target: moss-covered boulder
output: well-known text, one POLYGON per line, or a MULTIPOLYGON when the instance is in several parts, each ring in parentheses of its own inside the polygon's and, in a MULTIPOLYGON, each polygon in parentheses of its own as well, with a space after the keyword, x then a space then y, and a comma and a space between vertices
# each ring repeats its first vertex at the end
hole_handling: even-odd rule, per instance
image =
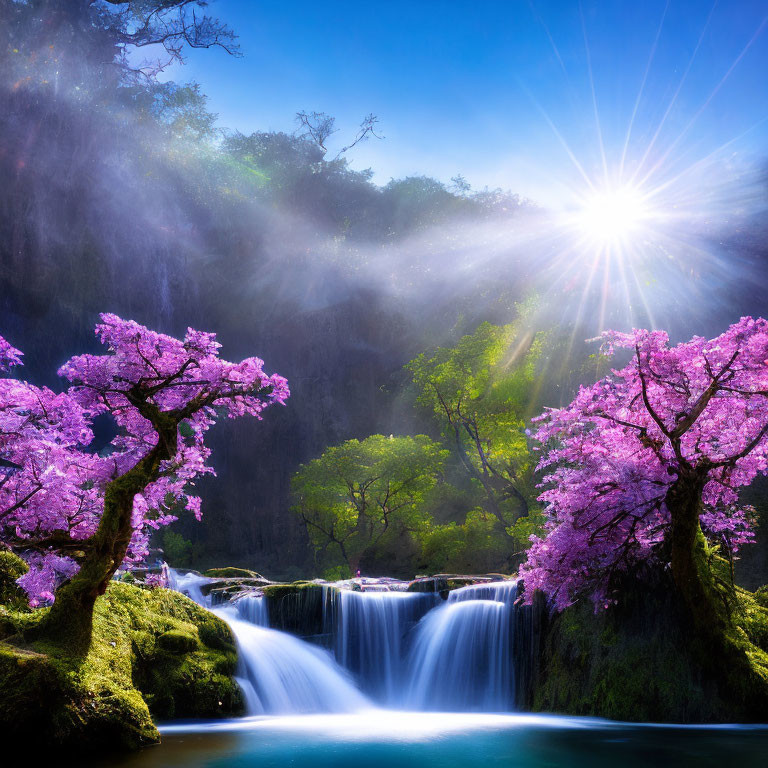
POLYGON ((196 650, 200 647, 200 642, 196 633, 192 633, 181 630, 170 630, 158 636, 156 642, 158 648, 162 650, 177 654, 183 654, 192 652, 196 650))
POLYGON ((23 610, 27 604, 27 598, 24 592, 15 581, 28 572, 28 566, 20 557, 7 550, 0 550, 0 606, 15 610, 23 610))
POLYGON ((29 640, 31 627, 43 616, 43 610, 32 613, 8 612, 0 650, 0 730, 41 747, 61 746, 80 751, 132 749, 160 740, 152 718, 213 717, 240 713, 243 708, 242 693, 232 678, 236 663, 235 643, 228 625, 180 594, 162 589, 148 590, 115 581, 96 603, 92 644, 86 656, 78 655, 55 643, 29 640))
POLYGON ((733 609, 733 633, 754 674, 740 676, 735 659, 711 659, 709 666, 701 664, 701 655, 694 652, 697 642, 683 618, 685 609, 675 601, 673 589, 662 584, 653 589, 624 591, 622 600, 617 606, 597 612, 588 600, 551 617, 542 637, 540 663, 532 698, 533 710, 605 717, 615 720, 690 723, 764 721, 767 713, 755 707, 754 679, 768 681, 768 610, 751 594, 738 589, 738 600, 733 609), (717 668, 733 669, 734 673, 725 686, 717 668))
POLYGON ((234 578, 257 579, 265 581, 264 577, 254 571, 237 567, 223 567, 210 569, 204 572, 203 575, 210 578, 234 578))

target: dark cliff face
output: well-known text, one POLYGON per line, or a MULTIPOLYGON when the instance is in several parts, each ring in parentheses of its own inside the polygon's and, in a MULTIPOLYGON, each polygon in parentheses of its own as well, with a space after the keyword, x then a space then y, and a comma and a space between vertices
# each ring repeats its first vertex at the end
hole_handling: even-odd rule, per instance
POLYGON ((259 354, 269 361, 269 370, 277 370, 288 378, 292 393, 287 407, 270 409, 261 423, 245 421, 218 424, 210 437, 218 477, 204 483, 206 537, 212 558, 243 558, 268 572, 282 574, 289 565, 308 566, 305 534, 298 518, 290 511, 289 482, 298 465, 319 455, 326 446, 387 429, 390 421, 391 397, 381 386, 408 360, 403 345, 403 323, 376 305, 376 297, 361 295, 322 309, 296 313, 259 338, 259 354))

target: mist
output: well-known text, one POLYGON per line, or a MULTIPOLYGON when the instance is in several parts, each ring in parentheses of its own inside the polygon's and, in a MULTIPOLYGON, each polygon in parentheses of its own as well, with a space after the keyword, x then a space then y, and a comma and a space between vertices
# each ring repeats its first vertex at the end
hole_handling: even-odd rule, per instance
POLYGON ((211 438, 218 478, 203 484, 204 524, 181 521, 183 533, 204 546, 208 561, 252 562, 271 574, 308 566, 310 554, 304 529, 290 511, 289 480, 297 466, 343 440, 375 433, 412 433, 430 429, 413 405, 402 366, 421 351, 454 341, 486 320, 501 324, 515 319, 517 303, 536 297, 532 329, 553 329, 558 341, 545 369, 538 407, 566 402, 581 379, 567 370, 596 350, 584 341, 607 328, 664 327, 674 339, 717 333, 741 315, 764 311, 766 191, 759 167, 738 170, 708 163, 703 187, 700 171, 685 204, 700 210, 684 227, 666 220, 653 248, 620 263, 594 259, 569 245, 562 212, 502 190, 471 190, 417 175, 378 186, 344 156, 332 160, 311 138, 276 132, 236 133, 217 122, 199 88, 160 82, 129 68, 112 11, 101 4, 4 1, 0 13, 0 311, 3 335, 26 353, 23 377, 57 387, 55 369, 72 354, 97 349, 92 329, 99 312, 113 312, 176 336, 190 326, 217 332, 229 360, 256 354, 290 380, 291 406, 261 424, 220 424, 211 438))

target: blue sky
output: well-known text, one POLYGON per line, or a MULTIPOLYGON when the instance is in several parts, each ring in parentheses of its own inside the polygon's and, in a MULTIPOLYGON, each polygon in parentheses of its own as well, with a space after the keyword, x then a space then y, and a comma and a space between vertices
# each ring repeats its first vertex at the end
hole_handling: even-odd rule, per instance
POLYGON ((563 199, 583 182, 569 151, 590 179, 603 173, 602 141, 609 175, 616 175, 624 153, 626 176, 646 154, 642 174, 656 166, 655 178, 672 175, 704 158, 731 167, 760 161, 768 152, 768 1, 762 0, 645 0, 510 0, 506 2, 445 0, 369 2, 263 2, 259 0, 217 0, 210 9, 238 32, 244 57, 234 59, 219 51, 191 51, 186 67, 170 72, 172 79, 199 81, 222 125, 239 130, 293 130, 296 110, 322 110, 337 117, 339 145, 352 136, 361 118, 371 111, 379 116, 385 141, 372 140, 354 149, 350 157, 355 168, 372 167, 377 183, 412 174, 432 175, 446 181, 459 172, 476 187, 502 186, 548 204, 563 199))

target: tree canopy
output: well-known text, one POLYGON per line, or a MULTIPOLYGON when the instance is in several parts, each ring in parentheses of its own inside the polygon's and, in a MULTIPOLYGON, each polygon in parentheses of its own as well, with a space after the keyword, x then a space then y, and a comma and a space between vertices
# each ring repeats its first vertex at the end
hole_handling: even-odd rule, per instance
POLYGON ((523 570, 528 595, 541 588, 561 609, 586 593, 600 606, 614 602, 615 577, 669 564, 676 583, 700 629, 717 627, 719 614, 703 536, 729 556, 752 538, 751 510, 739 504, 739 490, 768 470, 768 321, 744 317, 715 339, 696 338, 672 347, 664 331, 606 332, 603 337, 606 354, 628 348, 632 361, 590 387, 583 387, 570 405, 542 415, 535 437, 544 448, 538 468, 544 474, 547 535, 535 541, 523 570))
MULTIPOLYGON (((289 394, 286 380, 277 375, 267 376, 258 357, 233 364, 219 358, 215 335, 190 329, 181 341, 110 314, 103 314, 95 332, 108 351, 101 355, 86 354, 71 358, 58 372, 72 383, 62 394, 12 378, 0 379, 0 451, 7 465, 0 469, 0 542, 24 554, 31 568, 20 581, 34 603, 53 600, 56 588, 63 578, 70 601, 60 610, 58 598, 50 617, 75 622, 74 613, 86 625, 96 597, 125 560, 134 562, 146 556, 149 532, 176 519, 173 513, 184 508, 200 516, 200 499, 192 492, 196 478, 212 472, 204 436, 219 416, 260 418, 263 409, 273 403, 284 403, 289 394), (110 416, 118 432, 104 451, 91 451, 94 418, 110 416)), ((3 339, 0 343, 0 366, 6 369, 20 365, 22 354, 3 339)))
POLYGON ((306 525, 313 546, 321 563, 335 564, 340 556, 353 573, 365 554, 373 551, 387 539, 404 535, 415 536, 428 527, 431 519, 427 509, 427 498, 438 482, 447 451, 424 435, 410 436, 393 436, 373 435, 363 440, 351 440, 325 450, 321 456, 300 467, 292 480, 292 490, 296 502, 294 508, 306 525))
POLYGON ((532 466, 526 431, 526 418, 536 380, 536 364, 542 352, 543 335, 524 330, 521 322, 498 327, 485 321, 473 333, 462 337, 455 346, 439 348, 430 354, 421 354, 407 365, 418 391, 417 403, 434 417, 447 442, 456 452, 467 474, 483 488, 485 508, 506 528, 518 518, 528 514, 533 495, 532 466))

